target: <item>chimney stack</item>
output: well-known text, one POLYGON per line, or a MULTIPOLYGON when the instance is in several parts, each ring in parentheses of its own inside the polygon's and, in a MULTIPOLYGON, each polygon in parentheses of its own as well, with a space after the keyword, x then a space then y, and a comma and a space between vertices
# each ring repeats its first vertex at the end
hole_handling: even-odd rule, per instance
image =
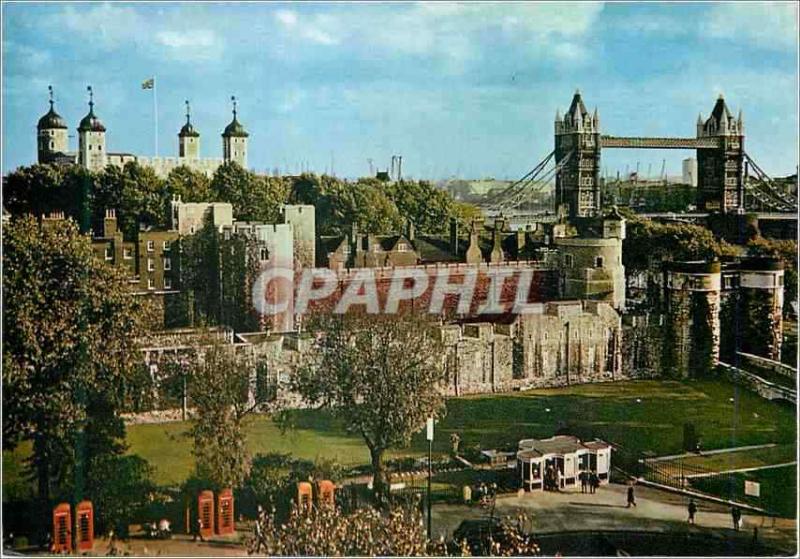
POLYGON ((453 255, 458 256, 458 222, 456 218, 452 217, 451 216, 449 226, 449 234, 450 250, 453 255))

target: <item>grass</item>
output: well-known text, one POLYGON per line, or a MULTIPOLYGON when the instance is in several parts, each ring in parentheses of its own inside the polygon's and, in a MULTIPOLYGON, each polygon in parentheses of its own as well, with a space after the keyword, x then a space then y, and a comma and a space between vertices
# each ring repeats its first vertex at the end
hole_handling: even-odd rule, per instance
POLYGON ((681 459, 684 465, 697 466, 709 471, 723 471, 794 462, 796 458, 796 447, 792 443, 766 448, 726 453, 707 456, 693 456, 681 459))
MULTIPOLYGON (((705 449, 768 443, 780 443, 793 446, 796 438, 795 408, 770 402, 723 381, 632 381, 576 386, 497 395, 483 395, 448 400, 446 416, 437 424, 434 445, 436 455, 449 452, 451 433, 459 433, 463 448, 479 444, 482 448, 514 447, 521 438, 552 436, 556 430, 563 428, 581 434, 601 437, 635 452, 649 452, 660 455, 682 452, 683 423, 692 421, 705 449), (728 400, 739 391, 739 411, 735 417, 733 404, 728 400)), ((326 413, 312 410, 297 410, 287 413, 291 427, 283 433, 268 416, 256 416, 246 425, 250 452, 285 452, 304 459, 328 458, 345 465, 367 464, 369 455, 360 438, 347 433, 339 422, 326 413)), ((191 442, 181 434, 188 428, 184 422, 156 425, 137 425, 128 427, 129 452, 145 457, 156 469, 156 483, 177 484, 192 473, 191 442)), ((394 450, 389 456, 426 455, 427 449, 424 433, 420 431, 408 448, 394 450)), ((4 485, 15 482, 6 464, 21 461, 25 450, 17 450, 8 459, 4 450, 4 485)))
POLYGON ((797 465, 776 468, 694 479, 691 483, 698 490, 725 498, 730 498, 769 510, 785 517, 796 518, 797 514, 796 504, 797 486, 797 465), (745 480, 760 482, 760 497, 747 496, 744 493, 744 484, 745 480))

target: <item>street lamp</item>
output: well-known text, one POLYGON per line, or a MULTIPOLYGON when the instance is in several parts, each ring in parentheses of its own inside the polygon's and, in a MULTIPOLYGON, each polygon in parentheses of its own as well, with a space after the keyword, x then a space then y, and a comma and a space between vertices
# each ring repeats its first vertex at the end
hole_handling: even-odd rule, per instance
POLYGON ((426 437, 429 443, 428 466, 427 500, 427 531, 428 539, 432 540, 432 528, 431 505, 432 468, 432 445, 434 434, 434 418, 428 418, 427 425, 426 437))

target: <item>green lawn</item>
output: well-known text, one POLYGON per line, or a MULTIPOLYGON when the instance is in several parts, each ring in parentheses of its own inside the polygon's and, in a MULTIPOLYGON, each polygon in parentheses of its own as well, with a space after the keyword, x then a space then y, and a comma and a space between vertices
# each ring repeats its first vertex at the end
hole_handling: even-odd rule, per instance
POLYGON ((743 502, 775 512, 785 517, 796 518, 797 514, 796 504, 797 486, 797 465, 734 474, 693 479, 691 484, 700 491, 743 502), (744 493, 744 484, 745 480, 760 482, 760 497, 747 496, 744 493))
MULTIPOLYGON (((705 449, 765 443, 795 444, 795 408, 770 402, 743 390, 739 390, 740 403, 738 417, 734 418, 734 408, 729 399, 734 393, 734 385, 720 381, 627 381, 496 395, 483 395, 448 400, 446 417, 437 425, 434 449, 436 453, 448 453, 450 433, 457 432, 462 438, 462 448, 474 445, 489 448, 515 445, 520 438, 552 436, 559 427, 603 438, 637 452, 649 451, 657 455, 681 452, 684 421, 693 421, 705 449)), ((310 410, 296 410, 288 414, 293 427, 283 432, 266 416, 254 417, 246 427, 250 452, 288 452, 301 459, 330 458, 347 465, 368 463, 368 452, 359 438, 347 434, 329 414, 310 410)), ((191 473, 193 461, 190 451, 190 441, 182 436, 187 424, 133 425, 127 429, 130 451, 143 457, 156 466, 158 483, 178 483, 191 473)), ((421 432, 407 449, 397 449, 392 455, 422 455, 427 453, 427 444, 421 432)), ((17 451, 10 459, 4 454, 4 466, 23 457, 24 451, 17 451)), ((7 469, 4 484, 14 482, 7 469)))
POLYGON ((793 443, 766 448, 718 454, 706 456, 693 456, 680 459, 684 465, 700 467, 708 471, 723 471, 789 463, 796 460, 796 447, 793 443))

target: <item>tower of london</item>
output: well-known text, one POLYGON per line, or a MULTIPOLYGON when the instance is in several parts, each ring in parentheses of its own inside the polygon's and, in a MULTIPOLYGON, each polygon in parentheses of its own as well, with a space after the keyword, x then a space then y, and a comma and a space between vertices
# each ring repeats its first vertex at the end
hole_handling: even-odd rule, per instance
POLYGON ((78 125, 78 152, 70 151, 67 122, 55 110, 52 86, 50 88, 49 111, 39 119, 37 126, 37 146, 38 162, 80 166, 93 171, 100 171, 108 165, 122 167, 130 161, 153 169, 158 176, 165 177, 174 169, 184 166, 210 177, 225 162, 235 162, 247 168, 248 133, 238 119, 237 100, 232 96, 232 119, 222 133, 222 157, 201 157, 200 145, 201 135, 191 122, 190 101, 186 100, 186 121, 178 133, 178 157, 144 156, 121 152, 108 152, 106 148, 106 127, 95 112, 93 90, 89 87, 89 111, 78 125))

